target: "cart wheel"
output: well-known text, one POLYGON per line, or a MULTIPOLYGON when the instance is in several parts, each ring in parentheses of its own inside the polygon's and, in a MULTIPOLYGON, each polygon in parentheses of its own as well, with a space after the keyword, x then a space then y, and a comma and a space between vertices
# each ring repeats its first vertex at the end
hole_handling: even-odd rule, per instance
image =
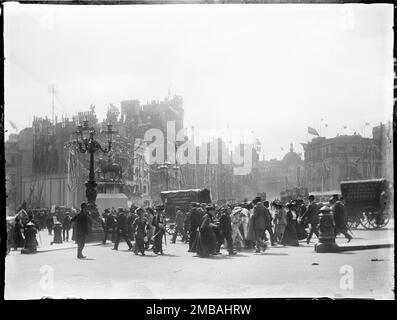
POLYGON ((376 223, 376 218, 378 214, 379 213, 377 208, 369 206, 370 207, 365 207, 362 211, 362 215, 360 220, 361 224, 364 228, 369 230, 374 229, 375 229, 378 227, 376 223))
POLYGON ((390 217, 388 214, 380 213, 381 216, 379 217, 379 221, 377 221, 375 220, 377 228, 380 229, 385 227, 389 223, 390 217))
POLYGON ((349 217, 349 219, 347 223, 349 229, 357 229, 357 228, 360 224, 361 222, 359 218, 355 216, 353 217, 349 217))

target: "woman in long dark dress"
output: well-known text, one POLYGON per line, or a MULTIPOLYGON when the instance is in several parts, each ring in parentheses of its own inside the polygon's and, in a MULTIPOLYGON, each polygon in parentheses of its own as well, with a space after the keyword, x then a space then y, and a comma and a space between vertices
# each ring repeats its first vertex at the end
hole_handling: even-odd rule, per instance
POLYGON ((24 246, 24 239, 22 234, 23 230, 23 227, 19 218, 20 217, 16 217, 15 220, 13 230, 13 244, 14 250, 17 250, 17 248, 23 248, 24 246))
POLYGON ((287 204, 287 214, 286 212, 287 224, 282 238, 281 245, 299 246, 299 242, 298 240, 296 227, 297 225, 297 221, 296 212, 293 212, 291 209, 293 205, 290 203, 287 204))
POLYGON ((212 254, 216 254, 216 236, 214 230, 216 226, 213 219, 215 214, 215 207, 211 205, 207 205, 207 213, 203 217, 201 221, 198 234, 196 252, 201 257, 207 257, 212 254))

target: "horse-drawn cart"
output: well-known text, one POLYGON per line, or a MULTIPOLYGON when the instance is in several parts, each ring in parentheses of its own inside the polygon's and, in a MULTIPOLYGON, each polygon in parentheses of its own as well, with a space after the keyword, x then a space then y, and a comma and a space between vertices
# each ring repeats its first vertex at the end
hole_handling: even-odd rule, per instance
POLYGON ((360 225, 367 229, 377 229, 385 227, 388 223, 390 219, 389 200, 390 202, 390 187, 388 181, 385 179, 373 179, 369 180, 343 181, 341 183, 341 190, 342 196, 345 200, 346 208, 348 216, 348 224, 350 228, 356 228, 360 225))

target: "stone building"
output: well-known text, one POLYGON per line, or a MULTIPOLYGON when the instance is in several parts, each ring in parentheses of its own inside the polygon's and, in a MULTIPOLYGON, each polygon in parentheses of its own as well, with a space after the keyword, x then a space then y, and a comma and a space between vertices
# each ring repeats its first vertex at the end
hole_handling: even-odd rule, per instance
POLYGON ((114 129, 118 131, 113 140, 113 151, 106 155, 99 152, 95 154, 95 164, 97 178, 99 178, 100 161, 109 156, 115 162, 121 165, 126 186, 125 192, 132 201, 149 201, 151 196, 159 198, 160 191, 164 189, 162 177, 155 168, 151 168, 145 161, 144 153, 145 145, 143 141, 144 133, 151 128, 156 128, 166 132, 167 121, 175 121, 175 130, 183 128, 183 102, 181 96, 167 97, 162 102, 154 102, 141 106, 138 100, 127 100, 121 102, 121 113, 117 107, 111 105, 103 122, 98 121, 95 111, 95 106, 91 106, 89 111, 80 112, 70 120, 64 119, 54 124, 47 118, 34 118, 31 128, 25 128, 16 135, 11 135, 5 145, 6 149, 7 183, 8 207, 14 211, 25 199, 30 207, 49 207, 53 205, 71 205, 77 207, 85 198, 85 188, 84 183, 88 177, 88 154, 84 154, 65 146, 72 138, 77 124, 87 119, 97 132, 96 138, 102 145, 106 147, 106 137, 99 132, 109 123, 114 124, 114 129))
POLYGON ((373 131, 373 138, 365 138, 356 133, 353 135, 339 135, 333 138, 329 138, 319 137, 315 138, 305 146, 305 184, 309 192, 314 191, 323 191, 340 190, 340 181, 345 180, 356 180, 378 178, 382 177, 382 167, 381 138, 378 136, 376 127, 373 131))
POLYGON ((304 162, 299 154, 294 151, 293 144, 291 143, 289 152, 285 154, 282 160, 273 159, 265 161, 259 161, 260 190, 266 192, 268 199, 278 198, 280 197, 280 193, 288 189, 300 187, 304 186, 304 162))

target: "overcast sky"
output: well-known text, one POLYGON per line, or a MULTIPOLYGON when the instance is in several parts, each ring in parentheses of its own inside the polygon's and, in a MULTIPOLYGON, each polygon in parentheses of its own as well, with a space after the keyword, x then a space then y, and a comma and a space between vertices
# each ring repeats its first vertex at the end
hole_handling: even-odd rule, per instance
MULTIPOLYGON (((56 87, 55 111, 58 116, 65 115, 72 116, 78 111, 85 111, 94 103, 100 119, 104 119, 109 102, 118 105, 121 100, 133 98, 141 101, 162 100, 170 89, 184 98, 185 126, 200 128, 219 128, 250 129, 261 140, 266 159, 281 157, 281 147, 287 150, 291 141, 299 152, 304 152, 299 142, 307 142, 307 126, 314 127, 325 136, 332 137, 339 133, 362 133, 365 121, 374 125, 391 118, 393 99, 393 5, 161 5, 133 6, 82 6, 22 5, 15 3, 5 3, 5 124, 9 132, 15 132, 6 120, 14 121, 19 129, 30 125, 34 115, 51 117, 51 97, 47 87, 53 83, 56 87), (349 127, 344 132, 342 125, 349 127)), ((366 136, 370 136, 370 127, 366 127, 366 136)))

